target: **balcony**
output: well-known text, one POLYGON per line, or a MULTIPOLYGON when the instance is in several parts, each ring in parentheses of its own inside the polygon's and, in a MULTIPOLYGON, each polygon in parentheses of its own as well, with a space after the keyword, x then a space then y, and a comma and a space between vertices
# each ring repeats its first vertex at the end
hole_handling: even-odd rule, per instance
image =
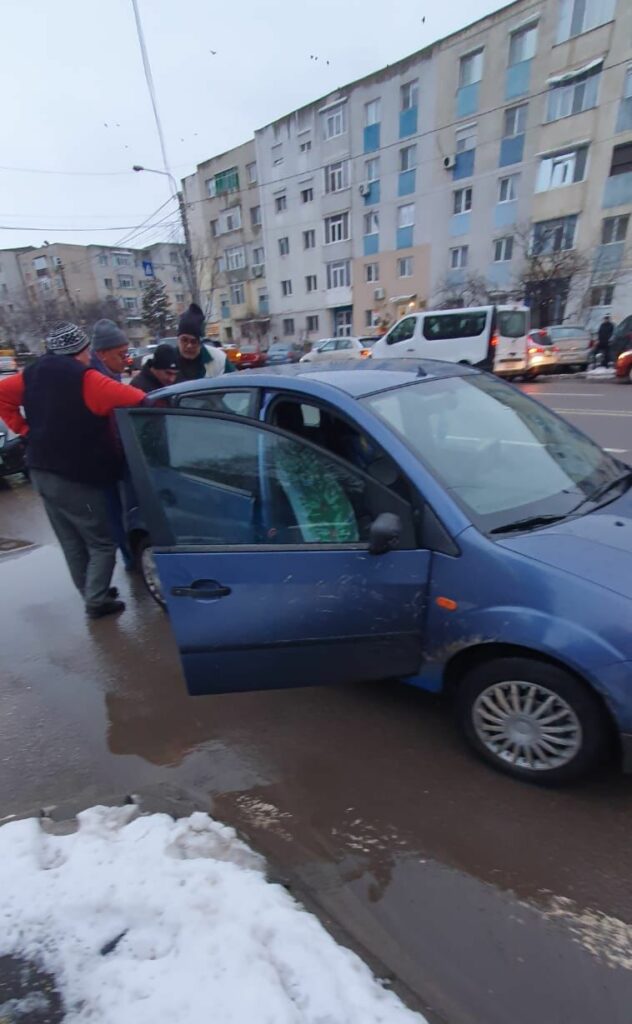
POLYGON ((494 262, 490 264, 488 268, 487 279, 494 286, 501 289, 508 289, 511 285, 513 277, 512 265, 511 261, 505 261, 501 262, 494 262))
POLYGON ((456 153, 456 160, 453 172, 453 180, 458 180, 472 176, 474 172, 475 158, 475 148, 456 153))
POLYGON ((516 200, 497 203, 494 209, 494 228, 500 228, 510 226, 516 223, 518 210, 518 204, 516 200))
POLYGON ((260 297, 258 304, 258 312, 260 316, 268 316, 270 307, 269 306, 269 299, 260 297))
POLYGON ((524 153, 524 140, 525 138, 524 133, 517 135, 508 137, 501 139, 499 166, 503 167, 522 162, 524 153))
POLYGON ((413 244, 413 226, 399 227, 396 233, 396 248, 399 249, 410 248, 413 244))
POLYGON ((479 107, 480 82, 476 82, 469 85, 460 87, 457 91, 457 102, 456 107, 457 117, 459 118, 471 115, 477 112, 479 107))
POLYGON ((412 194, 415 190, 416 174, 416 170, 414 169, 399 172, 398 183, 398 196, 400 197, 412 194))
POLYGON ((604 245, 600 245, 595 248, 593 260, 593 269, 595 273, 607 273, 617 269, 620 265, 623 259, 625 247, 625 242, 621 241, 604 245))
POLYGON ((632 130, 632 97, 622 98, 619 106, 615 131, 618 133, 632 130))
POLYGON ((506 69, 505 84, 505 100, 511 100, 526 95, 529 91, 532 59, 528 59, 517 63, 511 66, 506 69))
POLYGON ((364 256, 375 255, 379 250, 379 233, 374 233, 363 236, 363 252, 364 256))
POLYGON ((375 180, 369 183, 369 190, 368 194, 364 196, 364 205, 366 206, 380 203, 381 191, 380 180, 375 180))
POLYGON ((471 215, 469 211, 458 214, 454 214, 451 218, 449 228, 450 236, 455 237, 469 233, 471 225, 470 223, 471 215))
POLYGON ((401 139, 411 135, 417 132, 418 108, 414 106, 400 112, 399 121, 399 138, 401 139))
POLYGON ((603 208, 607 208, 630 204, 632 203, 632 170, 621 174, 612 175, 606 179, 604 190, 604 195, 602 204, 603 208))
POLYGON ((364 127, 364 152, 367 153, 375 151, 380 148, 380 124, 378 123, 364 127))

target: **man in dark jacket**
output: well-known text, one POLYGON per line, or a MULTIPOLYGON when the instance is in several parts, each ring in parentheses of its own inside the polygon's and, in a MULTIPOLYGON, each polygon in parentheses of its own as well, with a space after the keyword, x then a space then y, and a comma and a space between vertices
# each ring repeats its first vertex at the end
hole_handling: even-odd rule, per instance
POLYGON ((222 349, 213 349, 202 343, 204 328, 204 313, 198 305, 193 302, 180 317, 178 327, 178 350, 177 354, 178 366, 177 382, 193 380, 217 376, 223 373, 231 372, 233 368, 222 349))
POLYGON ((610 341, 614 331, 614 327, 608 315, 605 315, 603 320, 598 330, 598 343, 596 349, 596 353, 601 352, 603 356, 602 365, 607 368, 610 364, 610 341))
POLYGON ((178 370, 178 364, 176 352, 173 346, 167 343, 163 343, 158 345, 137 374, 131 380, 131 385, 147 393, 175 383, 178 370))
POLYGON ((142 391, 120 383, 89 368, 89 339, 77 325, 64 322, 53 331, 46 342, 47 352, 24 371, 0 382, 0 416, 18 433, 27 437, 27 462, 33 484, 43 500, 48 517, 61 546, 74 583, 84 598, 87 615, 94 619, 122 611, 126 607, 110 584, 115 562, 115 546, 110 533, 105 491, 119 476, 121 456, 114 444, 108 418, 116 408, 138 405, 145 397, 142 391))

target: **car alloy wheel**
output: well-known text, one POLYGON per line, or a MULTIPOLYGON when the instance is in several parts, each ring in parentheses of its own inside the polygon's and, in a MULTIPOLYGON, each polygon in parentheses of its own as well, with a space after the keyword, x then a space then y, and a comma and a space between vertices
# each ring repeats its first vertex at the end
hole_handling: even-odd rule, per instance
POLYGON ((560 695, 537 683, 516 680, 493 683, 480 693, 473 706, 473 723, 478 738, 489 753, 510 766, 536 772, 561 768, 573 760, 582 746, 582 726, 574 710, 560 695))

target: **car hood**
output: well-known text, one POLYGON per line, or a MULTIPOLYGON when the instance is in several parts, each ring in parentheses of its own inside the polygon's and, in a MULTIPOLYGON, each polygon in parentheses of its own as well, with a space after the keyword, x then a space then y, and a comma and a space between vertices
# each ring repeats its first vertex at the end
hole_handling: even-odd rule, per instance
POLYGON ((499 542, 501 546, 531 559, 558 569, 632 600, 632 491, 605 508, 583 516, 528 533, 506 538, 499 542))

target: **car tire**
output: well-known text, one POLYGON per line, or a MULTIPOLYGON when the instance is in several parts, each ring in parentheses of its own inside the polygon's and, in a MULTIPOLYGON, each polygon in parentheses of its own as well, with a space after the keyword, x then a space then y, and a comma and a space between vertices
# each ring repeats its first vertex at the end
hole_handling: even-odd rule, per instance
POLYGON ((137 568, 145 586, 151 596, 162 609, 166 611, 166 605, 160 581, 156 569, 153 553, 153 548, 149 537, 145 534, 138 541, 135 547, 134 554, 137 568))
POLYGON ((589 773, 604 756, 610 732, 606 713, 598 697, 583 683, 568 671, 535 658, 500 658, 484 663, 468 672, 461 680, 456 695, 456 709, 460 724, 469 742, 477 753, 497 769, 518 779, 541 785, 559 785, 573 781, 589 773))

